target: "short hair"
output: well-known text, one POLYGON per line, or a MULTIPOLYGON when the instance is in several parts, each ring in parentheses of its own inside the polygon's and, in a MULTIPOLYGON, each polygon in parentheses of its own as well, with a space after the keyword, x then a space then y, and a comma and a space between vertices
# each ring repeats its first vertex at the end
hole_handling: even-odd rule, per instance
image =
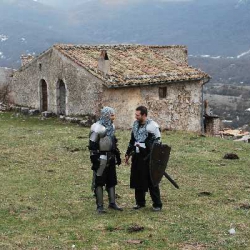
POLYGON ((147 117, 148 112, 147 108, 144 106, 140 106, 136 108, 136 111, 140 111, 141 115, 146 115, 147 117))

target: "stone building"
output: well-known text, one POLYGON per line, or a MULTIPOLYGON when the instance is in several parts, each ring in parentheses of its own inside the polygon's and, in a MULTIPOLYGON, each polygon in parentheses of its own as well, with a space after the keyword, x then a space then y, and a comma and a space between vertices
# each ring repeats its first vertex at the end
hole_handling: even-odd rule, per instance
POLYGON ((14 70, 9 68, 0 67, 0 102, 5 102, 5 100, 8 94, 8 87, 11 80, 13 76, 14 72, 14 70))
POLYGON ((77 115, 98 115, 102 106, 113 106, 117 112, 116 126, 120 128, 130 128, 134 118, 134 110, 139 105, 146 105, 149 110, 149 116, 159 123, 162 128, 192 131, 200 131, 202 124, 202 87, 209 79, 208 74, 187 65, 187 48, 183 46, 155 46, 133 45, 101 45, 97 46, 79 45, 67 45, 57 44, 35 58, 25 58, 23 65, 15 74, 10 88, 16 104, 38 109, 42 111, 50 111, 56 114, 77 115))

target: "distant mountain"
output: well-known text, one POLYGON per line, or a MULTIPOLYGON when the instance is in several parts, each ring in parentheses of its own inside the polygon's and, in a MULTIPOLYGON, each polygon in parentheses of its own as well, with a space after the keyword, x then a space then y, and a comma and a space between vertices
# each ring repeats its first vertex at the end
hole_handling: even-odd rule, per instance
POLYGON ((207 57, 208 58, 200 57, 189 57, 189 64, 195 67, 200 68, 212 76, 211 83, 220 83, 237 85, 241 84, 250 86, 250 76, 249 72, 250 66, 250 57, 234 58, 220 58, 216 59, 207 57))
POLYGON ((188 46, 189 53, 195 56, 204 55, 210 55, 210 57, 234 57, 250 50, 250 1, 244 0, 191 0, 187 1, 175 0, 106 0, 51 0, 51 6, 47 5, 50 0, 0 0, 0 66, 18 67, 20 53, 39 53, 56 43, 130 43, 153 44, 183 44, 188 46))
POLYGON ((0 0, 0 66, 17 67, 21 64, 19 60, 21 54, 34 53, 39 53, 51 46, 53 43, 65 42, 65 38, 68 37, 67 26, 65 22, 60 20, 64 20, 64 14, 57 10, 33 0, 0 0))
MULTIPOLYGON (((69 14, 70 23, 75 24, 76 31, 84 37, 86 34, 90 34, 94 41, 107 43, 114 42, 160 44, 184 44, 188 46, 190 53, 197 55, 204 54, 228 56, 234 56, 250 49, 250 5, 249 1, 243 0, 191 0, 187 1, 169 0, 143 0, 125 1, 119 0, 115 1, 109 0, 87 0, 83 1, 77 1, 71 5, 71 10, 69 14)), ((66 0, 63 2, 67 5, 70 1, 66 0)))

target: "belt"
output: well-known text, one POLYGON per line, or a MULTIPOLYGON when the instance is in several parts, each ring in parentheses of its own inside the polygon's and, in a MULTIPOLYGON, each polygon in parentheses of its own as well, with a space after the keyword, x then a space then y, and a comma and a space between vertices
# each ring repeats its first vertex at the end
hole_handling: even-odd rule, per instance
POLYGON ((112 151, 99 151, 100 154, 108 154, 106 153, 114 154, 114 152, 112 151))
POLYGON ((114 152, 110 151, 100 151, 100 153, 99 151, 100 155, 104 155, 108 157, 108 158, 115 155, 114 152))

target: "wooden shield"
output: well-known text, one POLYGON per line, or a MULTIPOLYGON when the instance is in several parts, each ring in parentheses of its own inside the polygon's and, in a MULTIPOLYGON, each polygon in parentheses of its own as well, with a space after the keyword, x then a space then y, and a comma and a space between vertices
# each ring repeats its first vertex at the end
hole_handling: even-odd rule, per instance
POLYGON ((159 184, 166 170, 168 161, 170 156, 171 147, 170 147, 166 144, 158 143, 154 143, 152 149, 150 156, 150 175, 152 182, 153 185, 156 186, 159 184))

